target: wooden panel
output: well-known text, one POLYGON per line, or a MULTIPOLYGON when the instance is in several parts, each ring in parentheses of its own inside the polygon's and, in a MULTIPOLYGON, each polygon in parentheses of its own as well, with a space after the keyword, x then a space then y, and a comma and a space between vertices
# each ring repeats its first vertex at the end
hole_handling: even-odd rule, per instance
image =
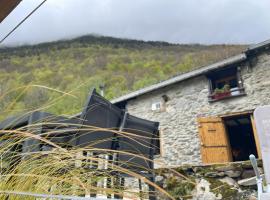
POLYGON ((227 142, 226 135, 224 129, 223 124, 219 122, 214 122, 210 123, 204 123, 202 129, 203 127, 203 134, 202 134, 204 146, 210 146, 208 147, 215 146, 227 146, 227 142))
POLYGON ((261 150, 259 140, 256 126, 255 122, 254 117, 253 115, 249 116, 251 117, 251 121, 253 130, 254 137, 255 139, 256 147, 259 159, 260 158, 262 158, 261 150))
POLYGON ((222 115, 218 115, 218 117, 224 118, 236 116, 245 115, 249 115, 253 113, 255 111, 253 110, 248 110, 250 111, 238 112, 230 113, 222 115))
POLYGON ((226 132, 222 119, 218 117, 212 117, 208 118, 200 118, 198 119, 199 127, 199 131, 201 142, 201 150, 203 163, 219 163, 228 162, 232 161, 232 159, 229 142, 228 143, 228 138, 226 132))
POLYGON ((230 154, 228 154, 228 148, 226 147, 216 147, 210 148, 212 147, 208 147, 206 148, 202 148, 202 155, 203 163, 207 164, 214 163, 223 163, 230 162, 231 160, 230 154))
POLYGON ((21 1, 22 0, 0 0, 0 24, 9 14, 21 1))

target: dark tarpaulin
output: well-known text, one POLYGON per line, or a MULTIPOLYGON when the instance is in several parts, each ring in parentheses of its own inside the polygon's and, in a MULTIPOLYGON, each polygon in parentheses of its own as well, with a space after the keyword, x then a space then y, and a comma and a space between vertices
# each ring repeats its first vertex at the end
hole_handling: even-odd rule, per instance
POLYGON ((138 171, 142 171, 153 168, 153 164, 152 161, 154 153, 157 149, 158 137, 158 131, 159 123, 139 118, 128 114, 124 125, 123 134, 119 138, 119 151, 122 153, 119 153, 119 165, 125 168, 134 169, 138 171), (129 155, 125 153, 131 153, 129 155))
MULTIPOLYGON (((40 112, 36 111, 38 112, 33 112, 28 119, 27 127, 27 131, 32 134, 41 134, 42 132, 42 124, 44 120, 44 119, 48 118, 52 116, 52 114, 43 112, 40 112)), ((36 152, 40 151, 41 145, 41 141, 37 139, 30 138, 25 140, 22 146, 22 152, 36 152)))
MULTIPOLYGON (((121 109, 111 103, 103 97, 93 90, 89 97, 80 117, 78 118, 67 118, 43 112, 35 112, 30 115, 10 118, 0 123, 1 129, 13 129, 26 126, 26 130, 34 134, 38 134, 45 133, 44 137, 57 144, 64 147, 88 147, 100 149, 107 149, 118 150, 121 152, 118 156, 118 164, 122 167, 137 171, 143 171, 149 169, 153 169, 153 157, 158 145, 158 131, 159 123, 139 118, 126 113, 121 109), (53 130, 61 131, 56 134, 48 134, 53 130), (133 155, 128 155, 127 153, 135 154, 133 155)), ((30 138, 23 142, 23 152, 34 152, 49 149, 45 146, 50 146, 36 139, 30 138)))
POLYGON ((84 147, 85 146, 93 147, 94 148, 111 149, 113 144, 113 140, 115 133, 109 130, 118 130, 120 125, 123 114, 123 111, 98 94, 94 89, 91 95, 90 95, 88 100, 81 115, 82 125, 82 129, 77 132, 76 137, 76 146, 84 147), (98 128, 110 129, 108 130, 98 130, 98 128), (92 126, 92 130, 82 130, 85 129, 91 129, 92 126))

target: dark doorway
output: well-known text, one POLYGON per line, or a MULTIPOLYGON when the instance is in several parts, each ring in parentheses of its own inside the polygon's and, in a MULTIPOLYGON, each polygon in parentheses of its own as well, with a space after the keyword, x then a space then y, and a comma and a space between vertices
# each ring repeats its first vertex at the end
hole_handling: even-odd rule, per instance
POLYGON ((257 158, 258 156, 252 125, 250 115, 241 115, 239 116, 229 117, 225 119, 224 120, 228 135, 231 147, 233 161, 241 161, 248 160, 250 154, 254 154, 257 158))

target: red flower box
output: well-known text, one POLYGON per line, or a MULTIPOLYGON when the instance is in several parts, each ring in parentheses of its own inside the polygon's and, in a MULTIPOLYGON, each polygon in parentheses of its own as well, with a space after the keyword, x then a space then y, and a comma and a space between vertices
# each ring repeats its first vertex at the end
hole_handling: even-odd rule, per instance
POLYGON ((216 100, 225 98, 226 97, 231 96, 231 92, 229 91, 221 93, 217 93, 213 95, 213 99, 217 99, 216 100))

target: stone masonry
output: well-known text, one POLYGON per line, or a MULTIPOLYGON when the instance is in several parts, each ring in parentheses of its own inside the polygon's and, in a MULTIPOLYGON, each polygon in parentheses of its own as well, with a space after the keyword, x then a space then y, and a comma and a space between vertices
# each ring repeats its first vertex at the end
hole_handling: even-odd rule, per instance
MULTIPOLYGON (((223 199, 230 200, 252 200, 257 199, 256 182, 255 174, 249 161, 240 162, 220 165, 202 166, 184 166, 173 169, 156 169, 156 175, 155 180, 158 185, 163 188, 172 195, 175 199, 206 200, 219 200, 223 199), (178 175, 181 173, 181 176, 178 175)), ((157 198, 162 200, 167 199, 163 194, 159 194, 157 198)), ((262 164, 259 160, 259 168, 262 174, 263 173, 262 164)))
POLYGON ((188 164, 201 164, 200 141, 198 130, 197 118, 204 116, 216 116, 230 113, 247 111, 252 110, 261 105, 265 105, 270 104, 270 55, 266 53, 258 55, 255 59, 251 67, 247 62, 241 63, 241 74, 247 96, 236 97, 211 103, 208 100, 208 80, 204 75, 189 79, 167 87, 140 96, 135 99, 128 101, 127 106, 128 111, 133 115, 143 118, 160 122, 161 136, 161 146, 162 152, 160 157, 156 158, 155 163, 156 168, 163 167, 162 165, 166 163, 165 167, 170 167, 188 164), (160 111, 152 111, 151 108, 152 103, 162 100, 162 95, 166 95, 170 98, 164 105, 164 110, 160 111))

